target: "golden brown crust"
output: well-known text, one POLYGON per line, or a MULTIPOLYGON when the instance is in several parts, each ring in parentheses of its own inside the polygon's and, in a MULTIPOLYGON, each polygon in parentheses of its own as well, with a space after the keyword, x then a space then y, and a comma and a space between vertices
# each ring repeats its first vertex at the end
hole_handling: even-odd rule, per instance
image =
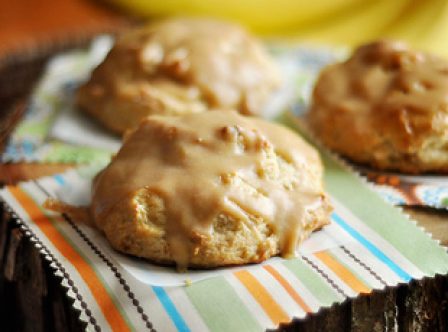
POLYGON ((396 170, 407 173, 436 172, 448 172, 448 62, 430 55, 408 49, 406 45, 397 42, 379 41, 359 47, 347 61, 329 66, 322 71, 314 89, 312 106, 307 115, 307 121, 312 130, 321 141, 330 148, 356 162, 367 164, 379 169, 396 170))
POLYGON ((322 187, 322 166, 317 152, 299 137, 283 127, 255 118, 243 117, 231 111, 216 111, 178 117, 152 116, 145 119, 136 130, 128 135, 122 148, 113 160, 94 181, 91 214, 96 226, 103 231, 113 247, 120 251, 165 264, 175 263, 179 266, 211 267, 259 262, 277 254, 288 255, 293 254, 297 244, 302 242, 312 231, 320 228, 329 222, 330 205, 322 187))
MULTIPOLYGON (((281 251, 278 238, 262 218, 251 218, 250 227, 240 220, 221 214, 213 222, 213 236, 192 236, 191 240, 194 244, 193 252, 187 267, 204 268, 212 268, 221 266, 238 265, 253 263, 259 263, 274 256, 280 255, 281 251), (255 232, 259 234, 260 238, 254 236, 255 232)), ((113 248, 121 252, 146 259, 159 264, 168 265, 177 265, 167 241, 162 217, 162 222, 158 224, 150 217, 142 216, 141 211, 145 209, 149 211, 153 209, 163 211, 162 207, 153 202, 161 199, 143 189, 124 199, 117 208, 115 212, 110 214, 109 218, 102 220, 103 230, 113 248), (153 201, 152 205, 147 201, 153 201)), ((331 208, 327 198, 323 196, 322 204, 309 212, 304 222, 307 226, 301 234, 299 241, 303 242, 312 232, 321 228, 329 223, 329 215, 331 208)))
POLYGON ((204 19, 178 18, 158 22, 129 32, 118 39, 115 45, 106 58, 93 72, 89 81, 80 88, 77 97, 77 102, 81 109, 91 115, 108 128, 118 133, 122 133, 138 124, 141 118, 150 114, 175 115, 204 112, 209 108, 224 108, 235 109, 244 114, 255 114, 260 111, 269 96, 279 83, 279 75, 274 64, 258 42, 241 28, 229 23, 204 19))

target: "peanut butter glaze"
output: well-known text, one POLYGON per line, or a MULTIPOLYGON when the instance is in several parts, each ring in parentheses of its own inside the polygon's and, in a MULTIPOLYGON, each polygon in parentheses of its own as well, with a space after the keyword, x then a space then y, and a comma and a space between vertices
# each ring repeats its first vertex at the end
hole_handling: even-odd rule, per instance
MULTIPOLYGON (((359 47, 347 61, 329 66, 323 70, 314 90, 312 107, 308 115, 309 122, 316 133, 329 147, 359 162, 367 162, 381 168, 396 168, 411 172, 419 168, 436 168, 442 165, 429 166, 434 158, 427 156, 419 156, 420 152, 428 147, 432 150, 434 137, 439 137, 441 143, 448 138, 448 62, 435 56, 412 50, 400 42, 379 41, 359 47), (415 166, 400 166, 407 163, 415 166)), ((444 168, 448 170, 448 163, 444 162, 444 168)), ((438 153, 438 148, 434 147, 434 153, 438 153)))
POLYGON ((304 213, 318 206, 325 205, 329 213, 327 199, 322 189, 322 167, 317 152, 299 137, 285 128, 259 119, 243 117, 232 111, 213 111, 207 113, 177 117, 152 116, 144 119, 138 128, 127 136, 123 146, 113 160, 97 177, 94 182, 91 212, 96 225, 101 229, 102 222, 120 201, 142 187, 163 198, 166 217, 166 236, 173 259, 179 267, 187 267, 193 251, 192 238, 211 235, 213 220, 220 214, 224 213, 244 222, 251 216, 262 217, 278 236, 282 256, 293 256, 297 245, 304 238, 304 213), (280 176, 278 161, 280 158, 288 163, 288 177, 280 176), (251 192, 241 190, 240 180, 251 186, 251 192))

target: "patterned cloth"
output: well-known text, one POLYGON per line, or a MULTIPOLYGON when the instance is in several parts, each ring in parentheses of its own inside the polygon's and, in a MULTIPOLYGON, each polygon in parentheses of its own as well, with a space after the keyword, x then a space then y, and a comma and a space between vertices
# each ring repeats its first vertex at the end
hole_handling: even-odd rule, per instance
POLYGON ((0 191, 0 196, 21 224, 25 232, 50 262, 56 274, 60 276, 69 296, 75 300, 74 306, 81 311, 81 318, 88 323, 88 330, 187 331, 258 331, 278 327, 280 323, 287 322, 356 296, 424 277, 448 273, 448 253, 398 210, 385 202, 365 185, 361 179, 324 151, 322 152, 325 169, 325 185, 335 208, 330 225, 315 233, 303 245, 297 258, 289 259, 273 258, 262 264, 209 271, 205 274, 192 272, 181 274, 170 268, 161 268, 144 261, 119 254, 111 249, 101 234, 88 226, 50 212, 42 208, 42 203, 49 197, 65 197, 73 203, 85 203, 86 191, 96 170, 92 168, 83 168, 62 174, 8 187, 0 191))

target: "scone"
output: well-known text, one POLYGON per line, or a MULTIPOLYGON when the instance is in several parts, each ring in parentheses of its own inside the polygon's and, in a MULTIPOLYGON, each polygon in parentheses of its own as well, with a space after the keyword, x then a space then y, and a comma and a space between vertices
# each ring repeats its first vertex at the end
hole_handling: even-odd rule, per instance
POLYGON ((245 117, 231 111, 215 111, 181 116, 150 116, 144 119, 137 128, 126 136, 123 146, 111 162, 94 180, 90 213, 96 227, 103 231, 112 246, 119 251, 165 264, 176 264, 179 268, 194 267, 211 267, 259 262, 275 255, 294 256, 296 248, 310 233, 328 223, 331 208, 322 186, 322 165, 317 152, 302 139, 284 127, 255 118, 245 117))
POLYGON ((356 162, 367 164, 378 169, 395 170, 407 173, 434 172, 448 172, 448 62, 432 55, 410 50, 405 44, 398 42, 379 41, 359 47, 347 61, 332 65, 322 71, 314 89, 312 105, 307 115, 307 122, 314 133, 325 145, 356 162))
POLYGON ((261 45, 240 26, 220 21, 195 18, 173 18, 130 31, 119 38, 115 45, 105 59, 93 72, 89 81, 80 87, 77 96, 77 103, 81 109, 88 113, 109 129, 119 133, 136 126, 144 116, 155 114, 168 115, 177 115, 203 112, 211 108, 224 108, 235 109, 244 114, 255 114, 260 111, 280 82, 280 76, 274 63, 261 45))

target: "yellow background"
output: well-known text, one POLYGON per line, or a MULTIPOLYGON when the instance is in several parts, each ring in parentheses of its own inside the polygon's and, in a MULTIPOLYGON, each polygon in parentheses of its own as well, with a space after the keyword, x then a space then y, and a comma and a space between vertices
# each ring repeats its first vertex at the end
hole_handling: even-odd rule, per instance
POLYGON ((145 17, 156 17, 174 15, 204 15, 225 18, 242 23, 255 32, 264 35, 286 37, 310 42, 323 43, 333 45, 347 45, 352 46, 381 37, 406 40, 415 48, 433 52, 448 57, 448 1, 440 0, 312 0, 305 1, 301 0, 162 0, 158 1, 140 0, 109 0, 137 15, 145 17))

